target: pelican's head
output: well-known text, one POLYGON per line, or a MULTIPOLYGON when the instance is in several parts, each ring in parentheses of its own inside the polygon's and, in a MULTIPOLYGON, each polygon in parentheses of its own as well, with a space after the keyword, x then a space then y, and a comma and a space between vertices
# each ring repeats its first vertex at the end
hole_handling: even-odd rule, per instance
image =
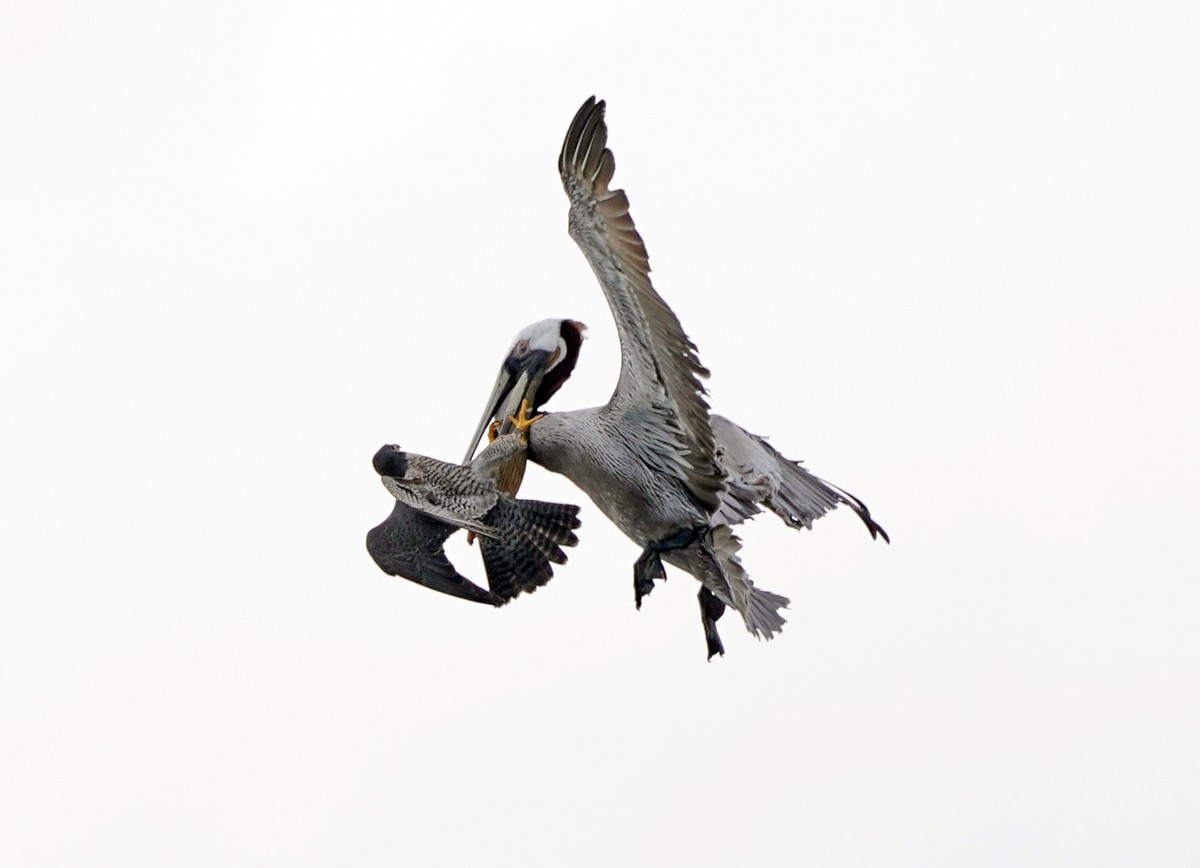
POLYGON ((516 336, 504 361, 464 460, 469 462, 484 431, 493 419, 503 426, 508 416, 517 414, 522 398, 528 401, 531 414, 540 409, 568 378, 575 367, 586 328, 581 322, 564 319, 547 319, 525 327, 516 336))
POLYGON ((403 479, 407 472, 407 454, 401 450, 399 446, 393 445, 385 445, 378 450, 373 459, 374 470, 382 477, 390 477, 396 479, 403 479))

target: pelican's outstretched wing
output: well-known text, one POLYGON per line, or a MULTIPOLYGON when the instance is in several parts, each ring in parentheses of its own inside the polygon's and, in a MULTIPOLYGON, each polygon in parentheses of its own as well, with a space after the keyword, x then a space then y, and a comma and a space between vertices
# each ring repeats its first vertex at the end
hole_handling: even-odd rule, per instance
POLYGON ((812 522, 841 504, 847 505, 857 514, 874 538, 878 535, 890 543, 887 532, 872 519, 866 505, 850 494, 810 473, 799 463, 785 458, 763 438, 752 434, 718 414, 711 414, 711 420, 716 442, 716 457, 726 474, 726 486, 715 520, 732 525, 756 515, 763 504, 792 527, 811 528, 812 522))
POLYGON ((684 332, 675 314, 652 287, 647 251, 633 223, 625 191, 608 189, 615 165, 612 153, 606 147, 607 130, 604 120, 604 102, 589 98, 578 111, 566 136, 559 160, 559 171, 570 202, 569 231, 587 258, 603 289, 615 319, 622 351, 621 375, 609 407, 654 413, 653 457, 662 469, 681 478, 699 502, 711 511, 717 508, 722 473, 713 456, 714 444, 705 392, 699 378, 709 375, 698 359, 696 347, 684 332))

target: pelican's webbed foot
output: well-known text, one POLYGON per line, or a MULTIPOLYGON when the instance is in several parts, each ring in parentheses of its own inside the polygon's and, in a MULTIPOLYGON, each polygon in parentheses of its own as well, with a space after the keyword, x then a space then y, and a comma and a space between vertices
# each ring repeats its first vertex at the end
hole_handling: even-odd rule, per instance
POLYGON ((517 416, 507 416, 508 420, 522 436, 525 442, 528 442, 528 430, 533 423, 543 418, 545 414, 540 414, 530 417, 529 414, 529 405, 527 399, 523 398, 519 407, 517 416))
POLYGON ((666 574, 661 557, 662 553, 685 548, 695 542, 703 534, 703 529, 683 528, 670 536, 658 541, 648 544, 634 565, 635 606, 640 609, 642 598, 652 591, 655 579, 666 580, 666 574))
POLYGON ((716 627, 716 622, 724 613, 726 605, 705 586, 701 586, 698 596, 707 646, 709 661, 716 654, 724 655, 724 649, 716 627))
POLYGON ((650 593, 654 587, 654 580, 658 579, 665 580, 666 576, 664 567, 659 553, 648 547, 636 561, 634 567, 634 579, 635 601, 636 608, 640 609, 642 598, 650 593))

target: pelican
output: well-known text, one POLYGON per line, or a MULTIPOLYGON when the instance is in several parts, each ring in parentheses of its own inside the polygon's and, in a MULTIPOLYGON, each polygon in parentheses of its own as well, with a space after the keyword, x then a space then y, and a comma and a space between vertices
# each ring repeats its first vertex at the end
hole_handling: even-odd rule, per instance
POLYGON ((532 591, 549 581, 553 574, 550 562, 564 564, 567 557, 560 546, 575 546, 578 506, 512 498, 508 492, 516 492, 524 466, 526 446, 523 433, 512 433, 497 439, 470 464, 456 465, 400 450, 396 445, 383 446, 373 457, 374 468, 395 500, 392 512, 383 523, 367 532, 367 551, 385 573, 403 577, 438 591, 475 602, 500 606, 523 591, 532 591), (447 558, 443 547, 446 540, 460 527, 478 535, 490 590, 485 590, 459 574, 447 558))
POLYGON ((604 406, 564 412, 544 412, 544 404, 566 381, 578 360, 584 329, 576 320, 550 318, 520 331, 502 366, 466 456, 470 459, 485 429, 504 434, 512 423, 528 424, 528 459, 573 481, 642 551, 633 568, 636 606, 664 575, 663 560, 700 580, 699 600, 709 659, 725 652, 715 624, 728 605, 740 613, 750 633, 769 640, 783 628, 786 597, 756 588, 736 556, 741 544, 730 528, 768 507, 792 527, 805 527, 839 504, 850 505, 874 537, 888 538, 861 501, 782 456, 764 440, 710 411, 700 379, 709 376, 675 314, 651 285, 647 251, 631 217, 625 192, 608 188, 615 169, 604 119, 604 102, 589 98, 577 113, 567 133, 559 159, 559 173, 570 201, 568 230, 590 263, 613 313, 621 349, 620 375, 612 396, 604 406))

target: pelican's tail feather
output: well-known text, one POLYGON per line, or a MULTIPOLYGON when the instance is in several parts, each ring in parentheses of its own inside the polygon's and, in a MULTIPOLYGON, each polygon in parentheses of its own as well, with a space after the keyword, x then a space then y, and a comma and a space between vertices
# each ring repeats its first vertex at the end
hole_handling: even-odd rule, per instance
POLYGON ((760 638, 771 639, 781 631, 786 619, 780 614, 779 609, 788 607, 790 601, 786 597, 754 587, 751 582, 746 610, 742 614, 748 630, 760 638))
POLYGON ((757 588, 746 573, 737 555, 742 543, 727 525, 718 525, 712 529, 712 546, 717 555, 728 585, 732 603, 742 616, 748 630, 757 637, 769 639, 781 631, 786 620, 778 611, 788 606, 790 601, 786 597, 757 588))

